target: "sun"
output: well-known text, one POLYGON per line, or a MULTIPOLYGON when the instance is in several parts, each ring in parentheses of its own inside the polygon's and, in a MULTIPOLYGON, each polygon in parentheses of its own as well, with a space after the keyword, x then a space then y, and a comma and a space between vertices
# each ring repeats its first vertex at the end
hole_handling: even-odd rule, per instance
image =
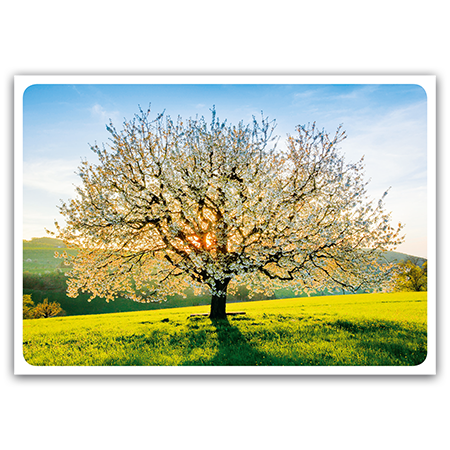
POLYGON ((215 237, 211 233, 207 233, 204 237, 203 239, 196 235, 192 235, 187 238, 187 239, 192 245, 198 249, 199 249, 203 248, 207 250, 211 249, 214 245, 215 241, 215 237))

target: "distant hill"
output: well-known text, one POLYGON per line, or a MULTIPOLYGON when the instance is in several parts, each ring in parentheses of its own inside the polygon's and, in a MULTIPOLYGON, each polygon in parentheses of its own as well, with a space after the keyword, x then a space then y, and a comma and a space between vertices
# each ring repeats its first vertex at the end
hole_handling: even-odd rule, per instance
POLYGON ((76 255, 78 251, 75 249, 67 249, 63 241, 52 238, 43 237, 41 238, 34 238, 28 241, 26 240, 23 241, 23 271, 42 275, 52 273, 55 271, 66 271, 70 268, 62 264, 62 260, 55 258, 55 250, 62 254, 63 250, 72 255, 76 255))
POLYGON ((419 265, 422 266, 425 261, 426 263, 427 259, 426 258, 413 256, 414 255, 410 255, 403 253, 393 251, 389 251, 385 253, 384 258, 389 262, 398 262, 407 260, 411 258, 416 258, 419 265))
POLYGON ((30 240, 23 240, 23 249, 50 249, 66 247, 63 241, 57 239, 45 237, 39 238, 33 238, 30 240))
MULTIPOLYGON (((209 295, 194 296, 191 292, 186 300, 178 296, 169 297, 167 301, 161 304, 155 303, 143 304, 127 299, 116 299, 116 301, 107 303, 104 299, 96 298, 91 302, 87 302, 89 294, 81 294, 76 300, 66 296, 66 279, 63 273, 70 269, 62 264, 62 260, 53 257, 56 250, 60 253, 64 250, 69 254, 76 255, 77 249, 67 249, 63 241, 53 238, 43 237, 23 241, 23 280, 24 294, 31 294, 34 302, 39 303, 46 298, 50 301, 57 301, 68 315, 101 314, 106 313, 155 309, 210 304, 209 295)), ((305 296, 306 294, 299 295, 289 288, 277 290, 272 298, 278 299, 305 296)), ((408 259, 411 255, 398 252, 386 252, 385 259, 390 262, 408 259)), ((236 295, 229 297, 228 303, 243 301, 249 301, 247 289, 243 287, 236 295)), ((333 293, 325 290, 317 293, 316 295, 325 295, 333 293)), ((258 294, 252 300, 259 300, 266 299, 262 295, 258 294)), ((426 258, 419 258, 419 264, 423 264, 426 258)))
MULTIPOLYGON (((42 237, 40 238, 33 238, 28 241, 23 239, 23 246, 24 250, 29 249, 48 249, 65 248, 65 245, 63 241, 57 239, 46 237, 42 237)), ((426 261, 426 258, 420 257, 416 257, 412 255, 407 254, 393 251, 389 251, 385 253, 384 258, 389 262, 398 262, 411 258, 417 258, 418 262, 420 266, 426 261)))

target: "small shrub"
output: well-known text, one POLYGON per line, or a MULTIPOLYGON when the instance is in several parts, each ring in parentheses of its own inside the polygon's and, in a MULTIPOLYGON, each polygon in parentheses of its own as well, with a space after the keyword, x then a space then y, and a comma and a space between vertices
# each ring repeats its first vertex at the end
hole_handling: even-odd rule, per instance
POLYGON ((34 318, 34 310, 35 306, 34 303, 31 298, 31 295, 23 295, 23 319, 29 319, 34 318))

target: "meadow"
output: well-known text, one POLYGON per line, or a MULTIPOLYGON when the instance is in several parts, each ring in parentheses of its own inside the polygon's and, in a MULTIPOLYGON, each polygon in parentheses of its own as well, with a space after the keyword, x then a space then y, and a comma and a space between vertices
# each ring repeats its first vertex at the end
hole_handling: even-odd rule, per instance
POLYGON ((227 312, 244 310, 245 314, 229 316, 227 320, 213 321, 205 316, 190 316, 210 311, 208 305, 202 306, 119 313, 23 320, 23 352, 25 360, 31 365, 42 366, 261 366, 412 366, 423 363, 427 354, 427 293, 403 293, 341 295, 234 303, 227 305, 227 312))

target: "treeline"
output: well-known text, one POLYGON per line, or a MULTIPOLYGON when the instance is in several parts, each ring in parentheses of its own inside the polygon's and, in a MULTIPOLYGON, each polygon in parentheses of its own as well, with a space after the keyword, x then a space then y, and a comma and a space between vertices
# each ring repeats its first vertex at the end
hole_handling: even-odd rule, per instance
MULTIPOLYGON (((46 300, 56 302, 60 305, 67 315, 82 315, 137 311, 181 307, 190 306, 209 305, 211 300, 209 294, 194 296, 193 293, 187 292, 187 298, 177 295, 170 297, 166 301, 159 303, 137 303, 130 299, 124 298, 120 298, 108 303, 103 298, 96 298, 88 302, 89 294, 85 293, 81 293, 77 298, 70 298, 66 295, 67 285, 67 278, 61 270, 56 269, 55 271, 43 273, 43 274, 25 271, 23 274, 23 294, 32 296, 35 303, 42 302, 46 300)), ((249 299, 249 291, 244 287, 240 287, 235 295, 229 295, 228 299, 228 303, 244 301, 268 299, 259 294, 249 299)), ((294 296, 287 292, 281 294, 279 298, 294 296)), ((272 298, 279 297, 274 295, 272 298)))
MULTIPOLYGON (((70 298, 66 295, 67 283, 67 278, 61 268, 41 274, 27 271, 23 273, 23 294, 31 296, 36 303, 43 302, 47 299, 58 303, 67 315, 102 314, 106 313, 123 312, 191 306, 210 305, 210 294, 195 296, 191 293, 187 293, 187 298, 177 295, 168 298, 164 303, 137 303, 129 299, 120 298, 108 303, 103 299, 97 298, 88 303, 89 294, 80 294, 78 298, 70 298)), ((409 259, 398 264, 393 279, 393 291, 427 291, 427 264, 409 257, 409 259)), ((228 295, 227 303, 263 300, 269 298, 260 294, 250 297, 249 292, 245 287, 241 286, 235 295, 228 295)), ((299 296, 290 289, 280 289, 270 298, 279 299, 299 296)), ((330 295, 338 293, 324 290, 315 295, 330 295)), ((341 295, 350 293, 342 291, 341 295)))
POLYGON ((50 291, 65 292, 67 287, 67 278, 61 270, 56 270, 53 272, 43 274, 28 272, 23 272, 23 289, 27 289, 45 291, 50 291))
MULTIPOLYGON (((23 289, 30 290, 66 292, 67 286, 67 278, 63 272, 57 269, 56 271, 43 274, 30 272, 23 272, 23 289)), ((269 297, 258 294, 251 297, 247 288, 241 285, 235 295, 228 295, 228 301, 243 301, 267 299, 269 297)), ((272 298, 277 298, 277 296, 273 294, 272 298)), ((179 297, 178 295, 173 297, 179 297)), ((193 300, 194 304, 195 300, 193 300)))

